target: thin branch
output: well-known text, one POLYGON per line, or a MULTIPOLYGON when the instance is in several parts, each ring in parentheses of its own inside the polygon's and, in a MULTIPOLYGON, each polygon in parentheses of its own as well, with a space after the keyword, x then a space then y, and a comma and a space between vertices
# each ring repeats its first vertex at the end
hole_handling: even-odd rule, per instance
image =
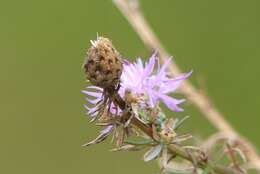
MULTIPOLYGON (((256 169, 260 170, 260 159, 254 147, 248 140, 243 137, 233 128, 219 111, 212 105, 211 105, 208 97, 202 94, 189 82, 185 81, 181 86, 181 90, 183 93, 201 112, 210 122, 213 125, 221 132, 227 135, 232 142, 238 143, 250 162, 256 169)), ((164 48, 156 36, 147 22, 139 8, 137 0, 114 0, 114 3, 132 26, 144 43, 149 49, 156 49, 158 52, 163 63, 169 55, 164 48)), ((174 63, 172 63, 170 69, 173 75, 177 75, 181 73, 181 71, 178 66, 174 63)))

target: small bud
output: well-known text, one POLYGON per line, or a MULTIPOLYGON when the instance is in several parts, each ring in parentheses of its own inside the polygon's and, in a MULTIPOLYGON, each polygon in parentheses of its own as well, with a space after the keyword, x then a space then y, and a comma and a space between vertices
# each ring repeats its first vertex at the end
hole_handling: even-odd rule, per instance
POLYGON ((85 62, 83 66, 84 66, 85 71, 87 79, 94 85, 104 88, 110 87, 113 86, 117 86, 119 82, 123 67, 120 54, 119 53, 114 47, 109 39, 101 37, 98 37, 96 41, 91 41, 92 46, 89 49, 87 53, 87 57, 85 62))
POLYGON ((172 125, 174 124, 174 119, 171 118, 171 119, 166 120, 163 124, 163 126, 160 132, 159 133, 159 134, 162 139, 163 140, 168 143, 171 143, 177 135, 175 131, 174 130, 172 125))
POLYGON ((173 130, 166 129, 162 129, 160 133, 159 134, 162 139, 163 140, 168 143, 171 143, 177 135, 173 130))

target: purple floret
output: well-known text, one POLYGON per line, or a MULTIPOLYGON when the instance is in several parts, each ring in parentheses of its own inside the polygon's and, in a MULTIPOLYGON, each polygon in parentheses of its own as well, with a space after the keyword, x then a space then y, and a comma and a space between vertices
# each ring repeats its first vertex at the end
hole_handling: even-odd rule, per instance
MULTIPOLYGON (((131 91, 134 95, 138 96, 143 97, 145 102, 152 108, 156 107, 159 102, 164 103, 167 107, 173 111, 177 112, 184 111, 178 105, 185 101, 184 99, 176 99, 168 95, 174 92, 178 89, 182 81, 186 79, 190 76, 192 72, 186 73, 178 76, 174 78, 171 78, 167 69, 171 62, 171 58, 167 59, 167 61, 160 67, 156 52, 150 58, 148 62, 144 65, 140 57, 136 62, 124 64, 122 73, 120 81, 120 88, 119 93, 123 98, 126 90, 131 91)), ((96 105, 102 98, 102 88, 91 86, 82 92, 88 96, 87 100, 88 102, 88 106, 86 106, 89 115, 93 117, 96 115, 92 112, 96 109, 96 105), (94 107, 87 107, 91 105, 94 107)))

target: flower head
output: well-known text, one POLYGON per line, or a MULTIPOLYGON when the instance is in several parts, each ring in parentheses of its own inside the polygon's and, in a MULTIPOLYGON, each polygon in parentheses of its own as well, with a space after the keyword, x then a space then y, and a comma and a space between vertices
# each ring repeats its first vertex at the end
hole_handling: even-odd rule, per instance
POLYGON ((144 65, 139 57, 136 62, 132 64, 124 64, 123 71, 121 78, 121 87, 119 93, 122 95, 124 95, 125 90, 129 90, 133 93, 138 96, 144 96, 144 97, 151 108, 153 108, 157 105, 160 100, 162 102, 170 109, 175 112, 184 111, 177 105, 185 101, 184 99, 176 99, 168 95, 175 91, 180 86, 181 82, 191 75, 191 72, 181 75, 175 78, 170 78, 167 69, 171 61, 170 57, 164 64, 161 68, 158 62, 156 52, 150 58, 148 62, 144 65), (156 63, 158 68, 155 70, 156 63))
MULTIPOLYGON (((119 93, 122 98, 125 96, 126 91, 129 91, 133 94, 144 99, 142 102, 152 108, 156 107, 159 102, 164 103, 167 107, 173 111, 177 112, 184 111, 178 105, 185 101, 184 99, 176 99, 168 95, 174 92, 180 86, 181 82, 191 75, 191 72, 183 74, 175 78, 171 78, 167 69, 171 61, 170 57, 161 67, 158 61, 156 52, 150 58, 148 62, 144 65, 141 59, 139 57, 135 63, 123 63, 123 71, 120 80, 120 86, 119 93)), ((89 96, 87 99, 88 103, 95 107, 92 108, 85 106, 88 111, 88 114, 94 118, 96 114, 95 111, 100 100, 102 100, 102 95, 103 89, 99 87, 95 86, 90 86, 82 92, 89 96)), ((115 108, 111 107, 110 111, 115 113, 115 108)))

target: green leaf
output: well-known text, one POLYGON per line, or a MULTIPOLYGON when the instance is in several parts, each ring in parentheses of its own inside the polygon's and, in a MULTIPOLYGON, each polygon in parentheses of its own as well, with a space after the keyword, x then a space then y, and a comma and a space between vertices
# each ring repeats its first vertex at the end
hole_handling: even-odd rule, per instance
POLYGON ((166 117, 166 116, 163 112, 159 112, 158 114, 157 121, 160 121, 158 122, 163 123, 165 121, 166 117))
POLYGON ((136 151, 141 150, 145 147, 139 146, 138 146, 127 144, 128 145, 124 145, 122 146, 117 148, 111 149, 112 152, 121 151, 136 151))
POLYGON ((185 117, 180 120, 181 121, 176 121, 174 125, 173 124, 173 129, 176 130, 189 118, 189 116, 185 116, 185 117))
POLYGON ((134 145, 145 145, 157 143, 155 142, 151 139, 146 139, 148 140, 142 140, 138 141, 128 140, 124 141, 124 143, 134 145))
POLYGON ((201 173, 204 174, 208 174, 208 171, 205 170, 201 173))
POLYGON ((160 144, 156 146, 151 148, 150 150, 145 153, 144 157, 144 161, 147 162, 152 160, 159 156, 162 150, 163 146, 164 145, 160 144))

